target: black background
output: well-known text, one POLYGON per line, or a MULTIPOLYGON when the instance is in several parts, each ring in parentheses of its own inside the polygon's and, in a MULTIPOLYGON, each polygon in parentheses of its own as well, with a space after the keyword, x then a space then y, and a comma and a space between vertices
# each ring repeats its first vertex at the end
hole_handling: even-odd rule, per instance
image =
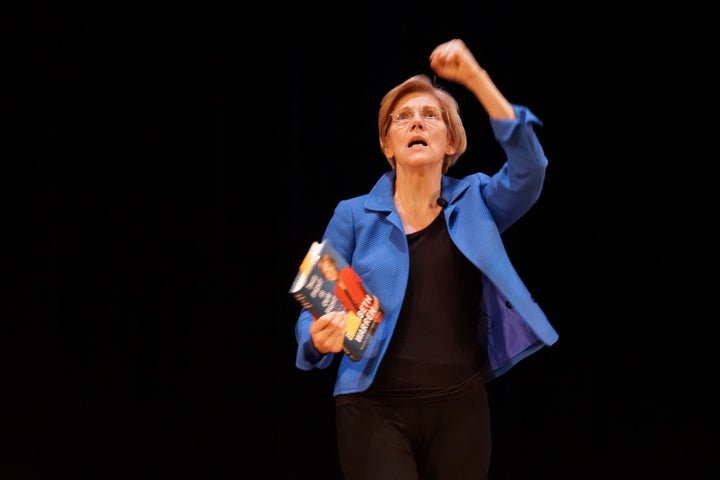
MULTIPOLYGON (((377 110, 383 93, 412 74, 431 73, 427 58, 436 44, 462 37, 509 100, 530 107, 545 123, 537 130, 550 162, 544 193, 535 207, 503 237, 515 265, 560 334, 560 340, 489 384, 495 425, 493 479, 707 478, 712 435, 706 413, 713 405, 703 368, 710 364, 711 310, 701 293, 708 263, 692 263, 707 238, 699 229, 711 218, 703 211, 705 167, 695 149, 699 133, 684 132, 704 99, 696 87, 678 83, 687 64, 673 28, 634 34, 638 20, 617 6, 602 5, 575 12, 536 3, 492 2, 441 5, 261 5, 251 9, 214 5, 82 7, 32 5, 12 23, 9 86, 3 95, 11 113, 5 175, 7 263, 11 279, 3 328, 3 406, 0 467, 12 478, 176 478, 339 479, 333 443, 332 392, 334 370, 303 372, 294 368, 297 306, 286 291, 309 243, 320 238, 338 200, 366 192, 388 167, 377 142, 377 110)), ((496 169, 503 161, 481 106, 461 88, 438 79, 458 99, 469 136, 469 148, 450 174, 496 169)))

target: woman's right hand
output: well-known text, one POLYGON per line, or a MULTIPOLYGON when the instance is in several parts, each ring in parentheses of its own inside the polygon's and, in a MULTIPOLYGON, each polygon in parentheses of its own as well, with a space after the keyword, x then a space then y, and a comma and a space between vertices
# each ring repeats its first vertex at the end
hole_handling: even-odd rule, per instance
POLYGON ((459 39, 453 39, 438 46, 434 49, 429 58, 431 68, 436 74, 442 78, 456 82, 467 87, 478 74, 484 70, 478 63, 469 49, 463 41, 459 39))
POLYGON ((331 312, 316 319, 311 323, 309 331, 314 347, 322 354, 331 353, 337 353, 341 351, 343 346, 346 329, 347 312, 331 312))

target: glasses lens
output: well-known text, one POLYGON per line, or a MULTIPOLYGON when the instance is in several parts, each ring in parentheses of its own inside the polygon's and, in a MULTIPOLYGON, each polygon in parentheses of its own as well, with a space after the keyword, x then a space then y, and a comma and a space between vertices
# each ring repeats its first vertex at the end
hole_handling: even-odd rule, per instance
POLYGON ((395 114, 394 118, 396 122, 401 123, 407 123, 412 117, 413 119, 415 112, 411 109, 407 108, 399 111, 395 114))
POLYGON ((437 120, 441 120, 441 111, 434 107, 427 106, 422 108, 421 113, 421 117, 426 120, 434 121, 437 120))

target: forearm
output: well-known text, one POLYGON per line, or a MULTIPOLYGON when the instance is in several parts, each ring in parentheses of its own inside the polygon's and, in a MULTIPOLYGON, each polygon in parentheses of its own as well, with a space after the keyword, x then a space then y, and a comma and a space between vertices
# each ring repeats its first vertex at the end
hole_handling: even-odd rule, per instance
POLYGON ((515 119, 515 112, 511 104, 498 89, 484 68, 477 65, 468 77, 465 87, 473 93, 483 106, 490 117, 497 120, 511 120, 515 119))

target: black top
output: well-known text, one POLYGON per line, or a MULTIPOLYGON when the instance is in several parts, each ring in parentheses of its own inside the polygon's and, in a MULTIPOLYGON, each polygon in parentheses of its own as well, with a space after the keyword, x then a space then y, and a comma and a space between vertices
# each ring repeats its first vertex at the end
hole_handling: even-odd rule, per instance
POLYGON ((407 288, 402 307, 390 344, 373 384, 367 392, 372 395, 415 397, 445 395, 462 388, 465 381, 482 379, 480 371, 483 355, 476 331, 482 296, 482 273, 456 248, 449 235, 442 212, 433 222, 424 229, 408 235, 410 267, 407 288))

